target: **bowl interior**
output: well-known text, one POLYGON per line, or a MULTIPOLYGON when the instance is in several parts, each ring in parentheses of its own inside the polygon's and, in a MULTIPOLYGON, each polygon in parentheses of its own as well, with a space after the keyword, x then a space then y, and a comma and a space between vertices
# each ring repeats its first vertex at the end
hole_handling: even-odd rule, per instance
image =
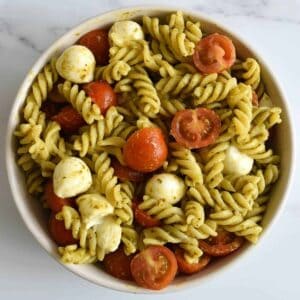
MULTIPOLYGON (((36 75, 51 57, 58 54, 65 48, 76 42, 81 35, 94 29, 108 26, 117 20, 132 19, 140 19, 143 15, 156 16, 162 16, 177 10, 170 8, 148 8, 132 8, 109 12, 105 14, 88 20, 67 33, 53 44, 37 61, 27 75, 17 95, 11 114, 8 126, 7 139, 7 166, 9 179, 15 201, 24 221, 39 243, 53 256, 58 259, 55 245, 50 238, 47 229, 47 222, 46 213, 39 202, 27 193, 24 181, 24 176, 16 164, 16 147, 13 132, 20 120, 20 113, 23 106, 27 92, 36 75)), ((278 83, 269 69, 258 54, 253 51, 242 39, 220 25, 196 12, 185 12, 185 14, 201 22, 203 31, 224 33, 231 37, 237 49, 238 56, 242 58, 255 57, 260 63, 262 67, 262 77, 266 85, 267 90, 275 104, 282 108, 282 124, 276 128, 277 132, 274 141, 275 150, 281 157, 281 177, 272 190, 272 196, 263 223, 265 230, 262 237, 266 234, 282 206, 285 194, 287 190, 292 169, 293 152, 292 131, 287 105, 278 83)), ((97 284, 122 291, 133 292, 149 292, 129 282, 124 282, 112 277, 101 270, 98 265, 68 265, 67 268, 79 275, 97 284)), ((187 277, 178 277, 165 291, 175 291, 191 285, 198 285, 209 279, 243 256, 254 246, 247 245, 241 251, 214 263, 201 273, 187 277)))

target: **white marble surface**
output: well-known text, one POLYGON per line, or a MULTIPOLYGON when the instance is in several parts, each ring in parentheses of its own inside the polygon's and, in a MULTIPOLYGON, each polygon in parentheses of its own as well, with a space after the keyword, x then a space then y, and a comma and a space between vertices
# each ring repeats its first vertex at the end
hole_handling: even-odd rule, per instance
MULTIPOLYGON (((0 227, 1 246, 0 251, 0 299, 99 299, 140 299, 141 296, 123 294, 95 286, 75 276, 53 261, 40 247, 25 227, 18 214, 8 187, 4 163, 4 141, 7 119, 11 105, 18 88, 26 72, 44 49, 69 28, 90 17, 108 10, 128 5, 157 4, 167 5, 176 2, 167 0, 151 1, 140 1, 66 0, 62 1, 12 0, 0 0, 0 70, 1 74, 0 87, 1 106, 0 110, 1 164, 0 178, 1 182, 0 227)), ((300 267, 299 251, 300 247, 300 202, 298 198, 300 191, 298 175, 295 179, 292 193, 282 216, 262 245, 258 245, 256 250, 241 267, 235 266, 221 277, 203 286, 175 294, 156 296, 157 299, 230 299, 300 299, 299 271, 300 267)), ((300 62, 299 58, 300 48, 300 0, 209 0, 186 0, 177 3, 183 7, 199 10, 228 25, 242 35, 260 51, 276 73, 278 73, 292 105, 294 118, 298 118, 296 124, 296 133, 300 130, 299 118, 300 114, 300 89, 299 78, 300 62)))

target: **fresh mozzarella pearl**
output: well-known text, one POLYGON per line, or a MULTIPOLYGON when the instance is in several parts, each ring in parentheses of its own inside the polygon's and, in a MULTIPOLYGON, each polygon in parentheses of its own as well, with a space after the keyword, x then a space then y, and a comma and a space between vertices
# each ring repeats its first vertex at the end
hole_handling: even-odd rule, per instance
POLYGON ((229 146, 229 148, 227 149, 225 158, 224 163, 224 173, 227 174, 244 175, 248 174, 251 170, 253 165, 253 159, 247 155, 242 153, 234 146, 229 146))
POLYGON ((262 98, 259 103, 259 107, 269 107, 269 108, 273 107, 273 104, 270 97, 265 94, 264 94, 262 98))
POLYGON ((143 40, 144 38, 144 34, 142 29, 140 25, 137 23, 133 21, 120 21, 114 23, 109 31, 109 38, 111 45, 123 46, 130 41, 135 40, 143 40))
POLYGON ((186 190, 185 185, 183 180, 177 176, 173 174, 167 173, 162 173, 153 176, 147 183, 145 189, 145 193, 151 197, 158 199, 163 199, 167 201, 172 204, 177 203, 184 195, 186 190))
POLYGON ((73 197, 79 194, 84 192, 91 186, 92 182, 92 178, 90 170, 84 161, 79 158, 75 157, 68 157, 61 160, 57 165, 54 170, 53 177, 53 181, 54 191, 57 196, 64 198, 73 197))
POLYGON ((105 216, 102 223, 96 226, 97 246, 101 249, 101 253, 103 256, 108 253, 115 251, 118 247, 121 241, 122 230, 121 227, 116 221, 115 217, 111 216, 105 216))
POLYGON ((113 207, 106 199, 106 198, 98 194, 92 193, 90 194, 85 194, 77 198, 76 201, 78 205, 79 211, 81 215, 83 223, 85 224, 86 228, 89 228, 95 225, 103 223, 102 222, 104 217, 113 213, 113 207))
POLYGON ((87 47, 79 45, 75 45, 68 48, 62 53, 58 59, 56 64, 56 68, 58 72, 61 77, 74 83, 87 83, 93 80, 94 76, 94 72, 96 63, 95 58, 93 54, 87 47))

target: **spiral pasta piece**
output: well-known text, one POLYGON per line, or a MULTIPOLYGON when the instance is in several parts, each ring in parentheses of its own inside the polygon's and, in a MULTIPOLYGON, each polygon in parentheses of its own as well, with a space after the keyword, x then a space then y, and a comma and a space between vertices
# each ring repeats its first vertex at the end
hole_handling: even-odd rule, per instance
POLYGON ((202 184, 203 182, 203 176, 202 171, 200 166, 197 162, 191 150, 188 149, 183 147, 176 143, 170 143, 171 153, 172 157, 174 157, 176 163, 179 167, 179 172, 183 175, 185 176, 185 181, 188 186, 194 186, 199 183, 202 184))
POLYGON ((186 219, 186 223, 189 225, 191 225, 198 228, 202 225, 204 224, 205 218, 204 208, 201 204, 200 202, 192 200, 187 200, 183 207, 183 209, 186 219))
POLYGON ((69 81, 65 81, 63 84, 59 84, 58 87, 59 92, 64 96, 67 101, 71 103, 74 108, 81 114, 86 123, 91 124, 96 121, 101 119, 102 115, 100 110, 98 106, 92 102, 91 98, 87 96, 85 92, 82 90, 80 90, 78 85, 77 84, 73 84, 69 81))
POLYGON ((139 237, 137 232, 133 227, 129 226, 123 226, 122 229, 122 235, 121 239, 124 246, 124 248, 123 248, 126 255, 128 255, 132 254, 136 252, 138 247, 138 241, 139 237))
POLYGON ((203 184, 198 183, 198 184, 195 185, 195 187, 191 187, 187 190, 187 194, 189 198, 198 202, 202 205, 207 205, 213 207, 215 206, 215 202, 206 186, 203 184))
POLYGON ((118 126, 115 127, 111 134, 113 136, 118 136, 126 140, 127 140, 130 135, 137 130, 137 127, 127 122, 123 121, 119 123, 118 126))
POLYGON ((199 243, 197 239, 195 238, 188 238, 190 239, 186 242, 180 243, 179 245, 184 251, 184 255, 183 255, 186 262, 190 264, 198 263, 199 262, 199 258, 202 256, 203 252, 199 247, 199 243))
POLYGON ((76 245, 69 245, 65 247, 58 247, 58 251, 61 257, 60 258, 63 263, 68 264, 87 264, 96 262, 97 258, 97 257, 90 254, 88 250, 84 248, 80 248, 76 245))
POLYGON ((184 223, 184 214, 181 208, 173 206, 168 202, 166 200, 160 199, 155 199, 146 195, 143 197, 143 201, 139 204, 139 208, 144 211, 149 215, 153 217, 154 219, 162 221, 164 224, 183 223, 184 223))
POLYGON ((265 125, 267 129, 269 129, 275 125, 281 123, 282 121, 280 117, 281 112, 281 108, 277 107, 268 108, 266 107, 254 107, 253 110, 253 118, 252 122, 255 124, 260 125, 264 124, 265 125))
POLYGON ((252 94, 251 87, 240 83, 234 88, 230 91, 227 101, 229 105, 233 110, 234 116, 232 122, 232 131, 237 135, 244 139, 247 138, 248 132, 249 134, 252 118, 252 94))
POLYGON ((34 165, 36 166, 25 174, 26 179, 26 183, 27 189, 29 193, 34 195, 42 193, 44 189, 44 184, 45 180, 42 175, 41 169, 36 165, 34 165))
POLYGON ((131 69, 131 67, 126 62, 122 61, 115 61, 105 66, 97 67, 96 66, 95 73, 95 80, 103 79, 104 80, 111 84, 115 82, 116 81, 120 81, 123 77, 127 76, 131 69))
POLYGON ((277 181, 277 180, 279 176, 279 171, 278 166, 277 166, 273 164, 268 164, 264 170, 262 169, 257 170, 256 175, 259 179, 258 183, 257 183, 259 194, 264 194, 269 191, 270 187, 270 185, 277 181))
POLYGON ((161 98, 161 101, 160 114, 165 117, 171 117, 176 114, 176 112, 180 111, 184 109, 185 109, 185 104, 182 102, 176 99, 168 99, 164 97, 165 98, 161 98))
POLYGON ((207 219, 204 224, 203 224, 199 227, 192 226, 188 226, 188 229, 187 229, 189 236, 190 236, 197 239, 198 240, 202 239, 206 239, 210 237, 214 237, 217 236, 217 224, 215 221, 208 219, 207 219))

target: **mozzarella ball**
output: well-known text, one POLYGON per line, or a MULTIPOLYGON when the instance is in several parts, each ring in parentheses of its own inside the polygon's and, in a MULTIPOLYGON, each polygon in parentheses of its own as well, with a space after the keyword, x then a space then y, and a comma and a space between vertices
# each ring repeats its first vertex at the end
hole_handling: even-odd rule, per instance
POLYGON ((259 103, 259 107, 269 107, 269 108, 273 107, 273 104, 270 97, 268 95, 264 94, 259 103))
POLYGON ((118 247, 121 241, 122 230, 121 227, 116 221, 115 217, 111 216, 108 216, 104 218, 102 223, 96 226, 97 245, 100 249, 103 258, 105 254, 115 251, 118 247))
POLYGON ((73 197, 88 190, 92 183, 92 178, 90 170, 84 161, 79 158, 75 157, 68 157, 61 160, 56 166, 54 170, 53 177, 53 181, 54 191, 57 196, 64 198, 73 197))
POLYGON ((145 189, 145 194, 156 199, 163 199, 167 201, 172 204, 176 203, 184 196, 186 189, 185 185, 183 180, 177 176, 173 174, 167 173, 162 173, 153 176, 147 183, 145 189))
POLYGON ((137 23, 133 21, 118 21, 113 24, 109 31, 109 38, 111 45, 116 45, 121 47, 125 45, 129 42, 135 40, 143 40, 144 38, 144 34, 141 26, 137 23))
POLYGON ((57 71, 61 77, 74 83, 87 83, 92 81, 94 77, 94 72, 96 63, 95 58, 93 54, 87 47, 79 45, 75 45, 68 48, 61 54, 56 63, 56 67, 57 71))
POLYGON ((253 159, 247 155, 242 153, 234 146, 229 146, 226 152, 226 154, 224 162, 224 173, 227 174, 231 174, 240 175, 240 176, 248 174, 251 170, 253 165, 253 159))
POLYGON ((107 201, 105 197, 101 196, 100 194, 92 193, 90 194, 86 194, 79 196, 76 200, 80 214, 81 214, 82 220, 86 227, 87 228, 89 228, 95 225, 103 223, 102 222, 104 217, 113 213, 113 206, 107 201))

